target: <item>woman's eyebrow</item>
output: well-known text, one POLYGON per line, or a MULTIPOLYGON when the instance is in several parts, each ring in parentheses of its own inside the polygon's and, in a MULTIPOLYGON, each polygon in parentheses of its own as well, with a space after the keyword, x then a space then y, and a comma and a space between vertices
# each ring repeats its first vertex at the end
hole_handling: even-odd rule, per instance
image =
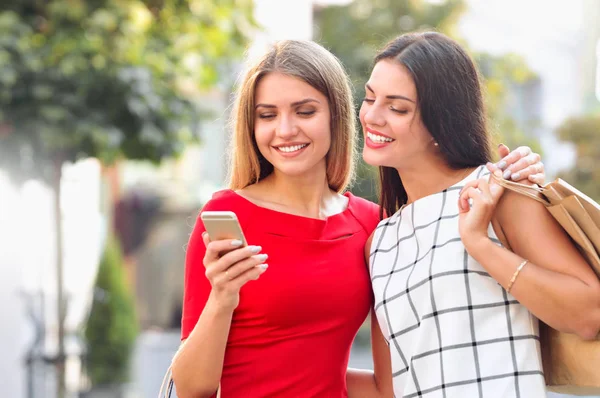
MULTIPOLYGON (((387 95, 386 98, 389 99, 399 99, 408 101, 413 103, 417 103, 415 101, 405 96, 401 95, 387 95)), ((366 84, 365 86, 367 90, 373 93, 375 93, 371 87, 370 88, 369 84, 366 84)))
MULTIPOLYGON (((321 102, 316 99, 312 98, 308 98, 298 101, 292 103, 291 106, 294 107, 306 104, 307 103, 314 102, 319 103, 321 102)), ((276 106, 271 104, 268 104, 260 103, 256 105, 255 104, 255 109, 260 108, 258 107, 271 108, 276 108, 276 106)))

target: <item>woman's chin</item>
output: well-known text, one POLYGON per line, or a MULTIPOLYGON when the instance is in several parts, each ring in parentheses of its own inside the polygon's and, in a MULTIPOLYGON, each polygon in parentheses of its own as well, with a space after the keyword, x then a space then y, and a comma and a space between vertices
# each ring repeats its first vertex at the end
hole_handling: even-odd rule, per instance
POLYGON ((379 167, 393 167, 389 165, 392 163, 387 156, 382 156, 369 148, 365 147, 363 150, 362 155, 363 160, 369 165, 379 167))
POLYGON ((295 178, 300 178, 304 176, 310 176, 315 173, 315 168, 305 164, 293 164, 295 165, 288 164, 283 165, 274 165, 277 172, 284 176, 295 178))

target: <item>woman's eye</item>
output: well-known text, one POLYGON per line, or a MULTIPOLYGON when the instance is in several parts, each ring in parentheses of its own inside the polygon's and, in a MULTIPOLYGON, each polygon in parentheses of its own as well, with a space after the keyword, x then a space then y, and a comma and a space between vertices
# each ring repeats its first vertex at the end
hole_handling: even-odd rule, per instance
POLYGON ((401 114, 406 114, 409 112, 406 110, 400 110, 390 106, 390 110, 396 113, 401 114))
POLYGON ((261 119, 269 119, 275 117, 275 115, 273 114, 260 114, 257 116, 261 119))
POLYGON ((366 98, 366 97, 362 100, 365 102, 370 104, 374 103, 375 100, 374 99, 366 98))
POLYGON ((309 111, 298 111, 298 114, 302 116, 310 116, 314 114, 316 112, 313 110, 309 111))

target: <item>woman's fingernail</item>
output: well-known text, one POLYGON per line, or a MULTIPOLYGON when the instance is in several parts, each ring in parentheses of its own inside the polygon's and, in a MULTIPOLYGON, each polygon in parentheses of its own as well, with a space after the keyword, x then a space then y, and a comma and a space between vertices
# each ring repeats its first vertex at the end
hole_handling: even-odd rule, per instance
POLYGON ((231 245, 235 247, 240 246, 244 243, 240 240, 232 240, 231 245))
POLYGON ((499 143, 498 146, 498 148, 501 148, 503 145, 503 143, 499 143))
POLYGON ((264 262, 268 257, 268 255, 266 254, 259 254, 261 255, 257 255, 255 258, 262 262, 264 262))
POLYGON ((498 161, 497 166, 498 168, 502 169, 506 168, 507 164, 506 161, 503 160, 499 162, 498 161))
POLYGON ((262 249, 262 247, 260 246, 249 246, 249 250, 253 253, 257 253, 261 251, 262 249))
POLYGON ((264 263, 262 264, 260 264, 257 266, 263 270, 266 270, 268 268, 268 264, 264 263))
POLYGON ((520 179, 520 173, 517 173, 513 174, 511 178, 512 178, 512 180, 516 181, 520 179))
POLYGON ((512 171, 510 170, 506 170, 505 172, 504 170, 503 177, 505 179, 509 179, 512 173, 512 171))

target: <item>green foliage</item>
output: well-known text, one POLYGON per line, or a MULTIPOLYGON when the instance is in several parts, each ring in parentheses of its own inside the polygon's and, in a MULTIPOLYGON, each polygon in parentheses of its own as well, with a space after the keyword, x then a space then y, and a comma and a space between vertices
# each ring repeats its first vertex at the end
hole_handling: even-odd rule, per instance
POLYGON ((130 359, 132 353, 137 333, 137 322, 133 296, 127 287, 120 248, 116 240, 111 237, 107 243, 104 254, 99 266, 91 310, 85 331, 85 337, 88 349, 88 373, 93 385, 117 384, 128 380, 130 359))
POLYGON ((596 201, 600 201, 600 166, 598 162, 600 158, 600 114, 572 118, 567 120, 558 128, 557 133, 558 137, 564 141, 570 141, 575 145, 576 153, 576 163, 572 169, 561 174, 559 176, 585 193, 596 201))
POLYGON ((190 97, 216 84, 233 58, 241 55, 246 43, 246 35, 253 27, 250 1, 234 0, 215 2, 207 0, 92 0, 58 0, 46 1, 20 0, 0 5, 0 167, 12 167, 12 172, 20 171, 27 175, 44 174, 47 161, 67 161, 92 156, 109 163, 119 157, 157 161, 180 152, 185 142, 195 138, 194 123, 198 113, 189 101, 190 97))

